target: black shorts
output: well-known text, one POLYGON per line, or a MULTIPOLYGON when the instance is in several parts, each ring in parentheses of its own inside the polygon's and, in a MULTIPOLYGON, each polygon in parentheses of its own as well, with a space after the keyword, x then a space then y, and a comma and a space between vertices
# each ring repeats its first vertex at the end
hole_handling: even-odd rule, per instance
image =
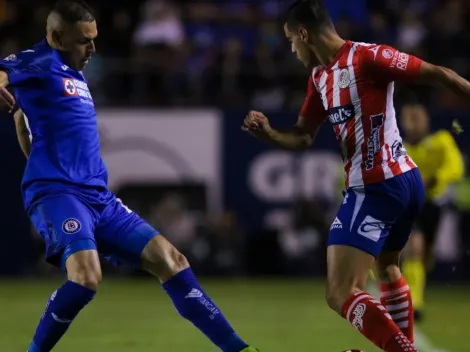
POLYGON ((418 216, 416 222, 416 227, 423 233, 424 239, 427 244, 434 244, 437 236, 437 232, 440 222, 442 211, 442 207, 437 205, 430 200, 426 200, 419 215, 418 216))

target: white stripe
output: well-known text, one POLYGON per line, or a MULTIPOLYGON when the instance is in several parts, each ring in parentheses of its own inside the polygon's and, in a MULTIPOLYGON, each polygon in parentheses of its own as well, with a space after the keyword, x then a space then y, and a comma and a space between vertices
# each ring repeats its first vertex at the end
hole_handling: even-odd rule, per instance
POLYGON ((25 124, 26 127, 29 135, 30 142, 32 142, 33 136, 32 138, 32 134, 29 123, 29 120, 24 112, 23 113, 23 117, 25 124))
POLYGON ((403 298, 407 298, 408 294, 406 293, 397 297, 388 298, 387 301, 388 302, 396 301, 398 300, 402 300, 403 298))
POLYGON ((401 319, 407 317, 408 317, 409 313, 408 311, 403 311, 405 312, 402 312, 394 314, 391 315, 393 320, 395 321, 396 320, 401 319))
POLYGON ((381 295, 382 298, 387 297, 393 295, 399 294, 403 292, 405 292, 409 290, 409 286, 407 285, 405 286, 404 286, 394 290, 386 291, 382 292, 381 295))
POLYGON ((398 327, 401 329, 402 328, 408 328, 409 324, 409 322, 408 321, 405 321, 401 322, 395 323, 397 326, 398 327))
POLYGON ((326 71, 325 69, 320 79, 319 85, 321 96, 321 97, 323 104, 325 110, 328 111, 329 107, 328 108, 327 89, 327 85, 326 83, 328 75, 326 71))
POLYGON ((386 308, 388 312, 391 312, 403 309, 409 307, 409 302, 407 301, 402 303, 394 305, 386 305, 386 308))
POLYGON ((356 149, 352 158, 352 163, 349 178, 349 186, 356 186, 363 185, 362 172, 361 166, 363 157, 361 148, 364 141, 364 133, 362 123, 362 116, 361 101, 358 94, 357 85, 353 64, 353 60, 356 48, 359 44, 353 43, 348 56, 347 63, 350 79, 350 83, 349 87, 351 102, 355 109, 355 145, 356 149))
POLYGON ((350 316, 354 308, 355 308, 359 301, 368 296, 370 296, 366 293, 360 293, 355 299, 349 307, 346 315, 346 319, 349 321, 350 320, 350 316))
MULTIPOLYGON (((333 74, 333 106, 331 107, 337 107, 341 106, 341 102, 340 95, 341 93, 339 85, 338 85, 340 73, 339 66, 339 62, 338 60, 332 68, 333 74)), ((340 131, 341 139, 343 145, 346 143, 347 139, 347 128, 346 123, 345 123, 337 125, 340 131)))
POLYGON ((352 231, 353 226, 359 211, 364 201, 365 197, 365 191, 362 186, 359 188, 363 191, 359 192, 361 193, 357 192, 357 189, 353 189, 354 192, 356 197, 353 214, 351 220, 350 227, 350 231, 352 231))

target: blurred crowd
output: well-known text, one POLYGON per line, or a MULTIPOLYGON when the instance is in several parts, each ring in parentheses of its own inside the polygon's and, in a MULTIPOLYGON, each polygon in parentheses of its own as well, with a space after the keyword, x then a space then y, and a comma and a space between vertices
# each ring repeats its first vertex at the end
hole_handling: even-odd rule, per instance
MULTIPOLYGON (((99 21, 98 52, 85 70, 96 104, 103 106, 218 106, 226 109, 253 108, 265 111, 284 109, 298 110, 304 99, 308 73, 291 52, 282 27, 282 14, 292 0, 218 0, 211 1, 179 0, 142 0, 126 1, 90 0, 99 21)), ((215 218, 208 219, 189 209, 180 194, 168 194, 150 207, 144 216, 189 257, 194 266, 208 274, 270 273, 307 274, 324 270, 324 247, 331 219, 330 209, 336 209, 336 204, 325 204, 298 199, 287 217, 275 228, 266 228, 251 234, 246 231, 234 212, 228 211, 215 218)), ((470 0, 357 0, 353 1, 331 0, 326 2, 331 9, 338 32, 346 39, 364 42, 389 44, 430 61, 453 69, 463 76, 470 77, 470 0)), ((0 55, 6 56, 40 41, 44 35, 45 19, 53 1, 39 0, 0 0, 0 55)), ((397 100, 417 96, 430 107, 460 108, 469 106, 469 102, 439 90, 414 87, 408 89, 397 87, 397 100)), ((470 181, 466 180, 457 194, 465 214, 470 214, 470 181)), ((43 262, 41 252, 43 245, 38 239, 37 246, 31 250, 30 262, 43 262)), ((50 266, 38 266, 41 271, 50 271, 50 266)))
MULTIPOLYGON (((203 1, 181 0, 142 0, 110 2, 105 0, 91 0, 99 21, 98 53, 87 69, 95 100, 100 104, 171 105, 214 105, 230 108, 245 108, 249 106, 262 110, 289 108, 298 109, 304 97, 307 72, 291 53, 282 29, 282 14, 292 1, 286 0, 235 0, 203 1)), ((385 43, 454 69, 464 76, 470 77, 470 2, 465 0, 359 0, 352 2, 333 0, 328 2, 339 33, 345 38, 363 42, 385 43)), ((0 53, 6 55, 39 41, 44 34, 44 23, 51 1, 2 0, 3 4, 0 31, 0 53)), ((441 93, 430 96, 430 92, 419 89, 422 98, 441 106, 458 107, 469 103, 441 93)))

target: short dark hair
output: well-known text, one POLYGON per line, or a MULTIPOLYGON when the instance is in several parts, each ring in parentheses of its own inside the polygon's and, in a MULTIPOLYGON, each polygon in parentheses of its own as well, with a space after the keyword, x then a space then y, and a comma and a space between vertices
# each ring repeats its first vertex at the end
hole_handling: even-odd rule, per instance
POLYGON ((300 26, 304 26, 307 28, 317 29, 326 26, 332 26, 332 20, 322 0, 298 0, 289 7, 286 13, 286 18, 285 22, 288 28, 296 28, 300 26))
POLYGON ((58 0, 55 4, 51 12, 57 13, 61 18, 64 22, 71 24, 78 22, 91 22, 95 21, 95 16, 92 9, 85 1, 79 0, 58 0))

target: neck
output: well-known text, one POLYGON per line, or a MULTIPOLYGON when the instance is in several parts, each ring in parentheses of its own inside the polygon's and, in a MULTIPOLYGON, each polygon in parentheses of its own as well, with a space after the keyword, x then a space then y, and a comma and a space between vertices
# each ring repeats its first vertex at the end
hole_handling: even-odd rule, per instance
POLYGON ((341 38, 333 29, 328 29, 319 35, 316 41, 315 45, 311 45, 311 49, 314 53, 318 61, 322 66, 327 67, 335 58, 341 47, 347 42, 341 38))

